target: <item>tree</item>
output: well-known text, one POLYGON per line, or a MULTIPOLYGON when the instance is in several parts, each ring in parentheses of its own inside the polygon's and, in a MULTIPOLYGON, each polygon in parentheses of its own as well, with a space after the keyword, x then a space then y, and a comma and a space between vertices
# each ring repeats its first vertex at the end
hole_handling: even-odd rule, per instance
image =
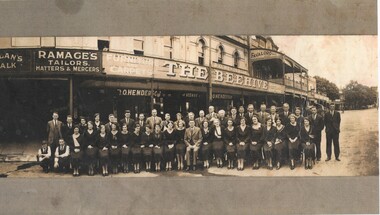
POLYGON ((360 109, 367 106, 368 105, 372 105, 376 103, 377 101, 377 92, 369 87, 358 83, 357 81, 350 81, 350 83, 343 89, 343 93, 345 101, 345 106, 349 109, 360 109))
POLYGON ((320 92, 325 93, 330 100, 340 99, 339 98, 339 89, 335 84, 324 78, 317 76, 315 76, 317 86, 317 90, 320 92))

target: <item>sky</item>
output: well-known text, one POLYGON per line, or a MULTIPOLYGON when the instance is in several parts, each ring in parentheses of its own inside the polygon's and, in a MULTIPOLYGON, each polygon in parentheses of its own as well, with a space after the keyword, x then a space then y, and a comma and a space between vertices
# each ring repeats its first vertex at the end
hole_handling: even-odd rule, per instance
POLYGON ((317 75, 326 78, 341 88, 348 84, 351 80, 355 80, 362 84, 369 86, 378 86, 378 49, 377 36, 355 35, 351 36, 271 36, 275 44, 279 47, 279 51, 284 53, 307 69, 310 75, 314 76, 317 75))

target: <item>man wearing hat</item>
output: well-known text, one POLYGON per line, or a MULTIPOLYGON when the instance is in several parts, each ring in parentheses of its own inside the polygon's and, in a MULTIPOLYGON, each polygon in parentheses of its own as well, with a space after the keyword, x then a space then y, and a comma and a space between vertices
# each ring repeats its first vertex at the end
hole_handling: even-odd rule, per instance
POLYGON ((130 110, 125 110, 125 118, 120 121, 120 125, 123 126, 125 123, 127 126, 127 128, 129 132, 133 132, 134 131, 135 123, 135 122, 132 118, 131 120, 131 115, 130 110))

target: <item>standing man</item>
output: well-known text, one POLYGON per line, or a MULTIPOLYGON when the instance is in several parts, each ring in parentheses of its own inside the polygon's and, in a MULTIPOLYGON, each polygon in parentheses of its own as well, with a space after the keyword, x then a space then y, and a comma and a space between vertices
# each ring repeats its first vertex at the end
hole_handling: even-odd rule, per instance
POLYGON ((284 103, 283 106, 283 112, 280 113, 279 116, 283 124, 283 125, 287 126, 286 125, 290 123, 290 121, 289 117, 291 114, 291 112, 289 110, 289 105, 288 103, 284 103))
POLYGON ((256 115, 254 108, 254 105, 253 104, 249 104, 247 108, 247 112, 248 111, 245 115, 245 117, 247 121, 247 125, 251 126, 252 124, 252 118, 255 114, 256 115))
POLYGON ((237 112, 236 107, 232 107, 230 111, 230 116, 229 116, 232 120, 234 126, 237 126, 239 124, 238 121, 239 118, 237 112))
MULTIPOLYGON (((72 116, 71 115, 67 115, 66 124, 63 125, 62 130, 62 138, 66 141, 64 142, 69 142, 69 138, 71 138, 71 136, 74 132, 74 128, 72 116)), ((55 153, 55 151, 52 152, 55 153)))
POLYGON ((335 160, 340 161, 339 157, 340 151, 339 142, 340 124, 341 120, 340 113, 336 111, 335 110, 335 104, 331 104, 330 106, 330 110, 325 114, 324 120, 326 128, 325 133, 326 131, 326 144, 327 142, 326 149, 327 157, 326 161, 332 160, 331 159, 331 153, 332 142, 334 146, 334 148, 335 160))
POLYGON ((322 116, 317 113, 317 108, 314 106, 312 106, 311 109, 311 114, 309 117, 312 126, 313 126, 315 134, 314 142, 316 146, 316 155, 317 161, 320 161, 321 157, 321 151, 320 147, 321 139, 321 132, 324 128, 324 121, 322 116))
POLYGON ((53 118, 52 120, 47 123, 47 127, 48 141, 50 147, 53 152, 55 152, 56 147, 58 146, 59 140, 60 139, 62 138, 62 122, 58 120, 59 116, 57 112, 54 112, 52 116, 53 118))
POLYGON ((213 122, 217 117, 217 114, 215 112, 215 107, 213 106, 209 106, 208 110, 209 112, 206 116, 207 120, 209 121, 210 125, 211 126, 213 122))
POLYGON ((185 121, 186 127, 190 127, 189 123, 190 121, 194 121, 195 123, 195 114, 193 112, 189 112, 187 118, 186 116, 185 121))
POLYGON ((200 110, 199 113, 199 117, 195 119, 195 126, 201 128, 202 128, 202 125, 205 120, 207 120, 205 116, 205 112, 202 110, 200 110))
POLYGON ((137 123, 135 124, 140 126, 140 133, 144 133, 145 131, 145 124, 146 126, 145 119, 145 115, 142 113, 139 114, 139 119, 135 122, 137 123))
POLYGON ((125 110, 125 118, 120 121, 120 125, 123 126, 125 124, 127 125, 127 129, 129 132, 133 132, 134 130, 135 122, 132 118, 131 120, 131 115, 130 110, 125 110))
POLYGON ((155 124, 156 126, 157 124, 161 126, 162 125, 162 121, 161 117, 157 116, 157 110, 155 109, 153 109, 151 113, 152 114, 150 118, 149 116, 146 121, 146 124, 150 125, 151 128, 155 128, 155 124))
POLYGON ((202 134, 200 128, 196 127, 195 126, 195 122, 196 121, 193 120, 189 121, 189 128, 186 129, 185 134, 184 140, 186 147, 186 155, 187 167, 186 171, 190 171, 190 153, 192 149, 193 151, 193 170, 196 170, 196 167, 197 157, 199 149, 202 139, 202 134))
POLYGON ((106 124, 105 125, 106 132, 107 134, 111 132, 112 128, 112 124, 114 124, 114 122, 117 126, 118 128, 118 124, 116 123, 115 122, 115 118, 114 114, 109 114, 109 118, 108 116, 109 122, 106 124))
POLYGON ((171 121, 172 123, 171 118, 171 117, 169 113, 166 113, 165 115, 165 119, 162 123, 162 131, 163 133, 166 129, 167 131, 168 125, 171 121))
POLYGON ((266 125, 267 117, 268 119, 270 115, 268 115, 270 114, 266 112, 266 104, 261 104, 260 107, 260 112, 258 114, 258 119, 261 124, 265 126, 266 125))
POLYGON ((240 106, 238 110, 239 114, 238 112, 238 117, 236 126, 239 125, 240 125, 240 120, 243 118, 245 118, 245 112, 244 114, 245 111, 243 106, 240 106))

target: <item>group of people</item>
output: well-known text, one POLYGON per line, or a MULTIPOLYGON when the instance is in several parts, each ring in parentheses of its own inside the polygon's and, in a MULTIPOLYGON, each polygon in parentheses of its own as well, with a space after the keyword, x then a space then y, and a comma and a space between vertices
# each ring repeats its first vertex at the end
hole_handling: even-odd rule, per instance
POLYGON ((271 170, 274 168, 279 169, 287 162, 292 170, 296 167, 297 161, 304 162, 305 169, 311 169, 316 160, 320 162, 321 156, 320 144, 322 130, 326 127, 327 161, 331 160, 331 147, 334 143, 335 160, 339 161, 339 141, 340 113, 334 110, 334 104, 330 105, 329 110, 322 115, 318 113, 315 106, 310 107, 311 113, 305 117, 300 108, 295 108, 294 114, 290 112, 288 104, 284 102, 281 113, 277 113, 277 106, 271 106, 268 113, 266 104, 261 104, 259 111, 255 111, 254 106, 249 104, 246 112, 243 106, 238 108, 232 107, 228 114, 223 110, 216 112, 214 107, 210 105, 207 115, 203 110, 199 111, 199 115, 196 119, 193 111, 184 116, 180 113, 176 113, 176 120, 171 120, 170 114, 166 113, 163 119, 157 115, 157 110, 153 109, 150 116, 146 119, 144 114, 140 113, 138 119, 132 119, 130 110, 125 110, 124 118, 118 122, 113 114, 108 115, 108 123, 101 123, 99 114, 94 114, 94 120, 87 121, 85 117, 80 117, 80 122, 74 125, 72 116, 67 116, 65 124, 59 121, 58 113, 53 113, 53 119, 47 123, 48 140, 42 142, 42 146, 38 152, 37 158, 45 172, 52 170, 70 172, 75 176, 79 175, 81 170, 88 170, 88 175, 93 175, 99 170, 104 177, 110 173, 117 174, 121 169, 125 174, 131 169, 138 174, 143 168, 147 171, 169 171, 173 169, 189 171, 197 169, 198 160, 202 162, 204 168, 209 168, 213 161, 219 169, 226 165, 228 169, 234 169, 236 165, 238 171, 244 170, 247 161, 251 161, 253 169, 259 169, 262 165, 271 170))

